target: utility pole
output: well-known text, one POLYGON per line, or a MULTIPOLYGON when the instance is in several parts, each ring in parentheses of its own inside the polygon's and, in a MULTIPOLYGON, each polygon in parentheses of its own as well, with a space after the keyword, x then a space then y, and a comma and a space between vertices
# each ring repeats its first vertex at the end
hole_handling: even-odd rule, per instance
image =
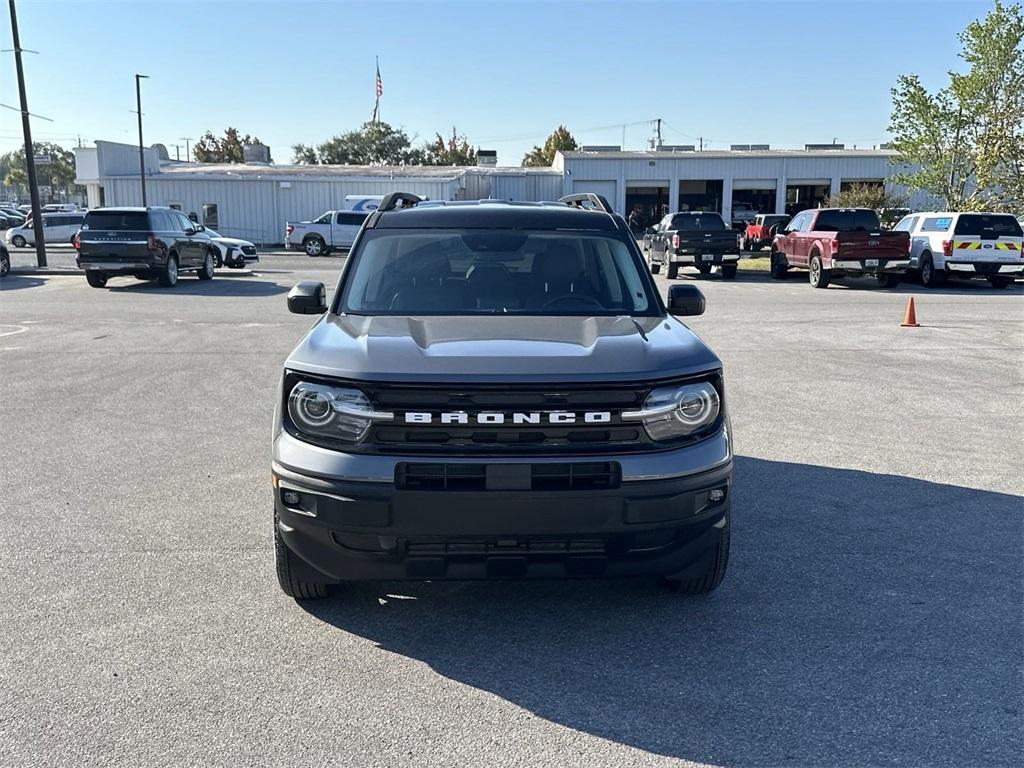
POLYGON ((145 174, 145 164, 143 138, 141 100, 141 96, 140 81, 149 77, 145 75, 135 74, 135 78, 137 98, 137 110, 138 122, 140 174, 142 201, 142 207, 147 207, 146 185, 145 174))
POLYGON ((25 84, 19 33, 16 16, 15 0, 9 0, 12 34, 16 64, 25 147, 25 159, 29 185, 32 210, 33 232, 37 256, 37 266, 42 268, 47 266, 41 209, 36 174, 34 148, 31 136, 30 121, 25 84))
POLYGON ((656 131, 657 141, 655 149, 660 149, 663 144, 661 129, 662 118, 656 118, 656 131))
POLYGON ((180 163, 180 145, 176 144, 174 145, 176 156, 176 161, 180 163))
POLYGON ((699 145, 700 151, 703 151, 703 137, 699 137, 699 145))
POLYGON ((191 138, 189 137, 180 137, 179 141, 186 141, 186 162, 191 162, 190 144, 191 138))

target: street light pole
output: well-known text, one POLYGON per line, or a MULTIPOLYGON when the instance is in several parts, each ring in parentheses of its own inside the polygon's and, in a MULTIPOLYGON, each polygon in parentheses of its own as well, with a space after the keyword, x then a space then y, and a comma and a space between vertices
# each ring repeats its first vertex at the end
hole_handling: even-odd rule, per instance
POLYGON ((140 80, 149 78, 147 75, 135 74, 135 78, 137 99, 137 107, 139 142, 139 151, 140 173, 142 200, 142 206, 147 207, 145 167, 142 122, 141 95, 140 80))
POLYGON ((40 201, 36 174, 34 148, 31 136, 30 122, 22 61, 22 52, 16 16, 15 0, 9 0, 13 42, 15 55, 25 147, 25 160, 29 186, 32 211, 33 231, 37 256, 37 267, 46 267, 47 263, 40 201))

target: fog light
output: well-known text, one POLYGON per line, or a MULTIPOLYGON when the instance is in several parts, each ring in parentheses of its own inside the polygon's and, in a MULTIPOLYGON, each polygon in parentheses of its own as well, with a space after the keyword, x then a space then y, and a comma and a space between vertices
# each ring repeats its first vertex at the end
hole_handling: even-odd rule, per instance
POLYGON ((725 497, 725 490, 721 488, 717 488, 709 491, 709 498, 710 502, 717 503, 723 501, 725 497))
POLYGON ((290 506, 299 506, 301 502, 301 494, 295 491, 286 489, 282 491, 282 500, 285 505, 290 506))

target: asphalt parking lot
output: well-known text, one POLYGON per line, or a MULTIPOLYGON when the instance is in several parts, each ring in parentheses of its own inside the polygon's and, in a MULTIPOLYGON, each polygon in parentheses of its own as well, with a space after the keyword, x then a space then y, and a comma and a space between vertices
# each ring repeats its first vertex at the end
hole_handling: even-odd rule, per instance
POLYGON ((744 272, 736 282, 700 281, 709 310, 690 324, 724 359, 736 450, 732 559, 723 587, 706 599, 680 598, 647 581, 365 584, 321 604, 298 605, 278 591, 273 568, 269 439, 279 366, 312 319, 288 314, 284 294, 299 279, 335 280, 342 260, 267 256, 253 273, 201 282, 186 275, 174 290, 117 278, 107 290, 90 289, 80 275, 12 275, 0 284, 0 415, 3 524, 0 544, 0 765, 496 765, 621 766, 674 765, 1011 765, 1021 755, 1024 495, 1024 285, 998 291, 980 283, 926 292, 914 285, 888 291, 852 284, 815 292, 801 275, 782 283, 744 272), (915 295, 921 328, 899 328, 907 296, 915 295))

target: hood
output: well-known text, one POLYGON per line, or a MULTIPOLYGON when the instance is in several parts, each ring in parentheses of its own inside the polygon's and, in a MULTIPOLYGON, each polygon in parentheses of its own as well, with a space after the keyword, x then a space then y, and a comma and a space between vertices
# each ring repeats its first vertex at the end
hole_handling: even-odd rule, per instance
POLYGON ((224 237, 215 237, 210 239, 218 243, 226 245, 238 247, 247 246, 253 246, 253 243, 241 239, 224 237))
POLYGON ((721 362, 693 332, 675 318, 585 317, 447 316, 441 317, 378 317, 326 315, 307 334, 285 363, 288 368, 338 378, 386 381, 439 381, 507 382, 592 380, 599 381, 647 380, 694 374, 720 368, 721 362))

